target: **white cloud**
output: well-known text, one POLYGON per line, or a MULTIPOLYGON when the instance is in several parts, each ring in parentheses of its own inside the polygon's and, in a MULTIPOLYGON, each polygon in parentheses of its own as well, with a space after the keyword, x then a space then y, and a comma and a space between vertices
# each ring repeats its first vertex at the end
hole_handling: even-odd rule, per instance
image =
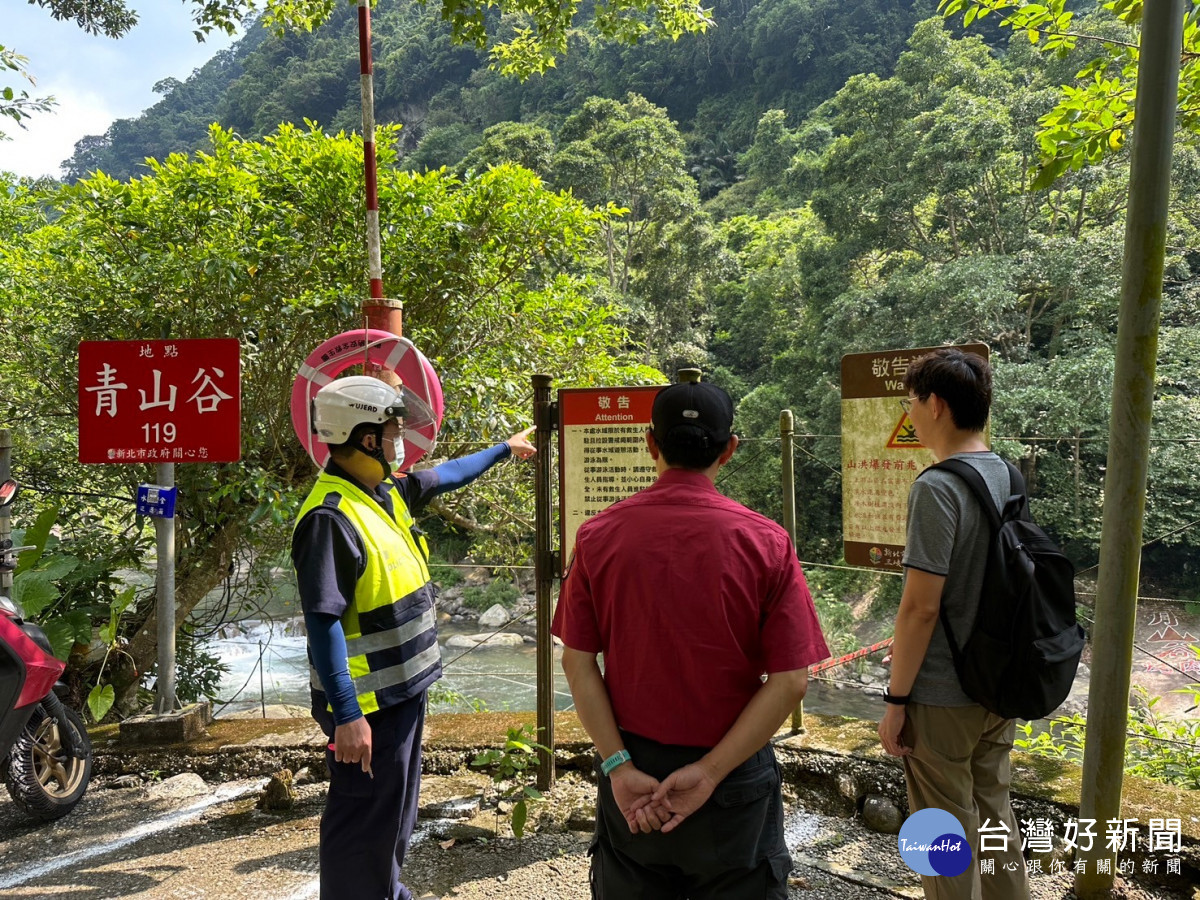
POLYGON ((86 135, 104 134, 115 119, 133 117, 157 101, 151 85, 169 75, 185 80, 194 69, 233 41, 227 36, 214 34, 207 43, 196 43, 186 5, 150 0, 136 4, 141 21, 126 37, 116 40, 87 34, 71 23, 56 22, 39 6, 19 6, 5 10, 1 42, 29 57, 28 69, 38 77, 38 85, 32 88, 13 73, 0 80, 0 88, 8 84, 37 96, 55 95, 58 105, 52 114, 35 114, 24 130, 5 118, 0 127, 11 140, 0 140, 0 170, 33 177, 44 175, 60 176, 60 164, 74 153, 74 144, 86 135))
POLYGON ((6 122, 3 126, 11 140, 0 141, 0 171, 9 171, 19 176, 38 177, 46 175, 60 177, 60 164, 73 154, 76 142, 86 135, 105 133, 117 115, 99 93, 62 86, 47 86, 38 90, 39 95, 54 94, 58 104, 50 114, 36 114, 26 122, 26 130, 6 122))

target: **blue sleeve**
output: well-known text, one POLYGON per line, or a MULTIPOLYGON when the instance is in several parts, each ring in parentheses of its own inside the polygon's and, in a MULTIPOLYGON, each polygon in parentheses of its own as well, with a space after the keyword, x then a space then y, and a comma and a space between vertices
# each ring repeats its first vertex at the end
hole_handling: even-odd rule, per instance
POLYGON ((309 512, 298 525, 293 537, 292 556, 308 637, 309 655, 332 710, 335 726, 362 717, 349 671, 346 642, 340 618, 352 601, 365 556, 356 533, 342 514, 332 509, 320 507, 309 512))
POLYGON ((470 455, 451 460, 430 469, 437 477, 437 485, 434 495, 457 489, 469 484, 497 463, 511 455, 511 449, 507 443, 502 443, 470 455))
POLYGON ((400 487, 411 510, 416 511, 424 507, 433 497, 466 486, 493 466, 511 455, 511 449, 505 441, 479 452, 451 460, 429 469, 407 473, 407 477, 400 479, 400 487))
POLYGON ((364 716, 356 699, 354 685, 349 672, 346 641, 339 617, 314 611, 305 612, 305 622, 308 635, 308 643, 312 664, 317 673, 331 708, 335 725, 341 725, 364 716))

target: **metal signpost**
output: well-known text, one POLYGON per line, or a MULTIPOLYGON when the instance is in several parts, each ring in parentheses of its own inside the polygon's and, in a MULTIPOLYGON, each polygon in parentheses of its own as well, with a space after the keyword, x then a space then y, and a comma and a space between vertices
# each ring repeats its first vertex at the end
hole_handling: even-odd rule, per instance
POLYGON ((175 504, 174 468, 175 462, 237 462, 240 458, 240 344, 236 338, 144 341, 84 341, 79 344, 79 462, 84 463, 154 463, 157 467, 157 485, 141 485, 138 492, 138 512, 155 518, 158 561, 156 583, 158 644, 158 691, 156 710, 159 714, 171 713, 176 707, 175 688, 174 508, 175 504))
MULTIPOLYGON (((11 475, 11 455, 12 441, 9 429, 0 428, 0 482, 8 479, 11 475)), ((11 548, 11 524, 10 519, 11 507, 2 507, 0 511, 0 547, 8 541, 11 548)), ((11 571, 0 571, 0 596, 10 598, 13 584, 11 571)))
MULTIPOLYGON (((935 461, 931 453, 919 443, 908 415, 898 401, 908 396, 902 380, 913 360, 937 348, 915 348, 852 354, 842 357, 842 466, 844 557, 848 565, 899 571, 905 542, 908 489, 919 473, 935 461)), ((957 348, 988 359, 989 348, 983 344, 964 344, 957 348)))

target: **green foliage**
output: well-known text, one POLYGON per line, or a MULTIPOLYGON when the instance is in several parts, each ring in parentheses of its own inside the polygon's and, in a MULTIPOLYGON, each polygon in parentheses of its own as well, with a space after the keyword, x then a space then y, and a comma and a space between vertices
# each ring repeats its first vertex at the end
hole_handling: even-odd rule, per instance
MULTIPOLYGON (((485 130, 480 144, 463 157, 457 167, 460 172, 482 171, 489 167, 504 163, 520 166, 536 173, 544 179, 551 173, 555 141, 547 129, 535 126, 511 122, 502 122, 485 130)), ((422 149, 428 142, 423 140, 422 149)))
POLYGON ((468 695, 445 685, 444 681, 436 681, 428 690, 428 698, 431 710, 441 712, 458 712, 479 713, 488 711, 488 707, 485 701, 480 698, 468 695))
MULTIPOLYGON (((313 470, 292 434, 287 401, 297 367, 317 342, 358 322, 359 302, 352 285, 363 283, 365 256, 357 219, 344 202, 360 188, 362 141, 288 126, 261 142, 243 141, 220 129, 212 131, 210 152, 150 162, 148 176, 125 183, 100 174, 55 194, 53 224, 35 215, 45 196, 26 190, 0 191, 0 218, 20 224, 0 250, 0 374, 6 386, 0 416, 14 426, 15 459, 33 485, 77 484, 74 377, 42 378, 46 359, 72 360, 79 340, 232 336, 242 341, 242 460, 238 465, 180 467, 177 518, 177 596, 185 612, 225 577, 237 552, 261 559, 278 558, 313 470)), ((379 143, 385 292, 405 301, 407 334, 434 360, 449 402, 441 436, 452 450, 502 439, 527 423, 529 371, 553 371, 567 384, 627 383, 662 380, 624 355, 628 337, 580 264, 608 214, 588 209, 568 195, 547 190, 533 173, 506 164, 463 181, 443 172, 411 174, 393 168, 395 131, 383 131, 379 143)), ((135 466, 106 466, 88 472, 88 492, 62 498, 62 543, 80 563, 56 608, 79 616, 74 634, 89 640, 88 621, 107 622, 116 591, 113 570, 144 559, 147 536, 129 501, 136 483, 152 476, 135 466)), ((509 464, 431 508, 465 529, 486 534, 493 554, 526 555, 524 521, 532 518, 532 468, 509 464)), ((136 668, 145 671, 154 657, 153 640, 137 629, 153 605, 147 601, 122 624, 136 668)), ((52 600, 34 577, 28 589, 45 610, 52 600)))
POLYGON ((95 683, 88 693, 87 706, 95 722, 101 722, 113 706, 116 699, 116 691, 112 684, 103 683, 106 666, 112 652, 124 653, 119 635, 119 627, 122 616, 134 601, 136 592, 134 586, 129 586, 114 600, 109 610, 109 621, 100 627, 99 632, 100 643, 105 647, 105 656, 95 677, 95 683))
MULTIPOLYGON (((31 97, 28 90, 17 89, 7 85, 0 88, 0 117, 7 117, 23 127, 23 121, 36 113, 49 111, 55 104, 54 97, 31 97)), ((9 70, 33 85, 34 81, 26 68, 27 58, 0 44, 0 71, 9 70)), ((4 132, 0 129, 0 139, 4 138, 4 132)))
POLYGON ((29 618, 39 620, 57 658, 66 661, 75 642, 87 643, 91 638, 91 623, 86 609, 74 608, 59 585, 81 567, 80 559, 58 550, 59 541, 50 534, 59 512, 55 506, 43 511, 29 529, 14 531, 14 544, 32 547, 20 554, 12 589, 12 598, 29 618))
POLYGON ((1017 731, 1026 736, 1014 739, 1015 747, 1037 756, 1079 763, 1082 763, 1086 726, 1086 719, 1077 713, 1070 716, 1060 716, 1049 721, 1044 729, 1038 727, 1036 723, 1026 722, 1017 725, 1017 731))
MULTIPOLYGON (((447 24, 453 42, 488 51, 492 67, 504 75, 523 79, 546 72, 567 49, 567 37, 581 11, 578 4, 547 3, 542 0, 444 0, 435 8, 447 24)), ((333 0, 205 0, 190 0, 198 41, 215 30, 231 35, 252 23, 262 11, 262 24, 282 39, 291 32, 309 33, 330 19, 338 7, 356 6, 354 0, 341 4, 333 0)), ((586 7, 597 31, 610 39, 633 43, 647 35, 675 40, 685 34, 705 32, 713 23, 708 10, 692 0, 623 0, 586 7)), ((137 22, 136 12, 123 0, 34 0, 57 19, 73 21, 86 31, 119 39, 137 22)), ((52 98, 32 100, 8 87, 0 90, 0 113, 18 121, 53 104, 52 98)), ((0 47, 0 63, 26 77, 23 58, 0 47)))
POLYGON ((701 210, 695 182, 687 175, 681 134, 664 111, 637 94, 628 94, 624 102, 593 97, 567 118, 560 130, 553 166, 555 184, 610 214, 600 228, 606 277, 611 288, 632 309, 631 330, 640 335, 647 348, 646 362, 668 372, 695 361, 702 355, 704 303, 702 284, 717 263, 719 246, 707 215, 701 210))
MULTIPOLYGON (((1162 717, 1156 709, 1162 698, 1150 696, 1143 686, 1134 686, 1135 701, 1130 710, 1124 769, 1126 773, 1192 789, 1200 789, 1200 719, 1190 718, 1178 719, 1162 717)), ((1026 736, 1016 738, 1013 745, 1034 755, 1078 763, 1082 761, 1086 742, 1086 719, 1078 714, 1052 719, 1045 728, 1035 730, 1035 723, 1020 724, 1017 729, 1026 736)), ((1188 689, 1177 692, 1191 695, 1195 703, 1200 703, 1200 685, 1190 685, 1188 689)))
MULTIPOLYGON (((1160 715, 1156 709, 1162 698, 1151 697, 1143 687, 1135 686, 1136 701, 1131 712, 1130 727, 1133 737, 1129 740, 1126 769, 1129 773, 1181 786, 1195 790, 1200 789, 1200 718, 1173 719, 1160 715)), ((1200 684, 1194 684, 1175 692, 1187 695, 1191 698, 1193 711, 1200 702, 1200 684)), ((1200 648, 1193 648, 1199 657, 1200 648)))
POLYGON ((854 631, 855 622, 851 611, 845 600, 832 597, 822 593, 814 593, 814 601, 823 634, 832 656, 837 657, 857 650, 861 645, 854 631))
MULTIPOLYGON (((220 684, 230 668, 212 650, 207 640, 200 635, 194 627, 188 624, 177 633, 176 650, 176 696, 181 703, 194 703, 206 698, 211 700, 218 697, 220 684)), ((151 671, 155 675, 156 665, 151 671)))
MULTIPOLYGON (((418 171, 456 165, 480 140, 485 128, 507 122, 554 131, 588 96, 622 97, 631 91, 666 109, 685 135, 694 131, 695 152, 688 155, 688 169, 699 167, 702 197, 737 181, 737 156, 751 144, 759 117, 769 109, 786 109, 793 123, 832 94, 850 75, 863 71, 889 72, 913 24, 930 10, 924 0, 870 0, 849 7, 834 0, 720 0, 706 13, 721 25, 676 41, 649 35, 634 45, 606 40, 588 19, 590 7, 579 7, 569 51, 546 75, 521 82, 489 68, 486 52, 455 43, 440 4, 377 4, 373 11, 376 121, 403 123, 404 166, 418 171)), ((316 121, 333 130, 358 128, 361 118, 357 85, 357 37, 353 6, 334 3, 325 24, 311 32, 301 27, 277 37, 274 29, 247 28, 245 37, 168 90, 143 116, 116 121, 106 134, 83 138, 65 167, 71 181, 100 169, 121 180, 144 171, 144 158, 205 147, 207 126, 214 121, 246 137, 264 137, 284 122, 316 121)), ((485 25, 503 38, 520 22, 485 12, 485 25)), ((504 156, 548 177, 549 173, 525 159, 504 156)))
MULTIPOLYGON (((1050 190, 1031 192, 1027 174, 1038 117, 1055 99, 1047 58, 1015 48, 1000 59, 978 38, 955 39, 936 18, 917 25, 892 77, 853 76, 835 96, 794 128, 778 114, 763 118, 761 141, 748 160, 767 159, 782 147, 795 148, 785 177, 778 182, 760 165, 758 194, 733 196, 727 211, 748 210, 725 220, 719 233, 733 259, 710 292, 714 325, 708 343, 712 368, 724 366, 747 386, 738 408, 738 430, 755 436, 774 434, 780 407, 794 410, 799 433, 796 452, 798 537, 804 558, 827 560, 837 557, 840 520, 838 360, 846 352, 982 339, 991 346, 995 377, 992 434, 997 449, 1020 463, 1033 492, 1033 512, 1083 568, 1094 563, 1098 547, 1113 355, 1126 174, 1118 161, 1105 161, 1063 178, 1050 190), (783 205, 763 216, 755 203, 783 205)), ((1180 439, 1195 433, 1198 395, 1189 372, 1197 360, 1190 288, 1170 292, 1160 347, 1164 373, 1158 393, 1147 533, 1190 544, 1196 509, 1181 481, 1195 462, 1194 448, 1180 439)), ((1194 162, 1186 150, 1171 221, 1171 277, 1184 286, 1194 278, 1186 249, 1194 244, 1194 162)), ((737 496, 770 515, 779 510, 773 451, 766 450, 737 477, 737 496)), ((1148 561, 1166 571, 1185 572, 1181 544, 1163 544, 1149 550, 1148 561)), ((718 212, 732 190, 708 202, 718 212)))
POLYGON ((98 723, 102 721, 114 705, 116 697, 115 688, 110 684, 101 685, 96 683, 90 690, 86 700, 87 706, 93 720, 98 723))
POLYGON ((522 596, 516 586, 510 582, 502 579, 495 579, 482 586, 470 586, 463 591, 462 600, 463 605, 471 609, 482 612, 494 605, 499 604, 508 608, 522 596))
MULTIPOLYGON (((940 0, 939 10, 948 18, 962 13, 964 28, 994 12, 1001 25, 1015 32, 1014 40, 1027 41, 1043 53, 1082 59, 1071 84, 1064 84, 1055 107, 1040 117, 1037 143, 1041 164, 1032 185, 1034 190, 1049 187, 1067 171, 1077 171, 1121 151, 1133 126, 1140 50, 1141 0, 1109 0, 1097 3, 1091 14, 1080 18, 1065 0, 1031 3, 1024 0, 940 0)), ((1179 91, 1180 125, 1194 134, 1200 124, 1200 10, 1189 4, 1185 16, 1179 91)))
POLYGON ((462 582, 464 577, 460 571, 449 565, 440 554, 434 553, 429 564, 430 571, 438 585, 443 589, 455 586, 462 582))
POLYGON ((471 766, 491 769, 495 783, 513 782, 500 796, 513 802, 511 825, 515 837, 522 838, 528 812, 527 802, 543 800, 543 795, 526 781, 529 774, 536 770, 538 763, 537 754, 539 750, 548 752, 548 748, 536 742, 537 734, 532 725, 524 724, 518 727, 510 727, 503 747, 499 749, 490 749, 480 753, 471 761, 471 766))
MULTIPOLYGON (((872 597, 867 615, 872 621, 889 622, 893 619, 898 605, 901 579, 895 575, 848 568, 811 567, 805 572, 826 640, 834 657, 857 650, 862 644, 856 632, 856 622, 851 606, 864 597, 872 597)), ((839 560, 837 566, 845 566, 845 560, 839 560)))

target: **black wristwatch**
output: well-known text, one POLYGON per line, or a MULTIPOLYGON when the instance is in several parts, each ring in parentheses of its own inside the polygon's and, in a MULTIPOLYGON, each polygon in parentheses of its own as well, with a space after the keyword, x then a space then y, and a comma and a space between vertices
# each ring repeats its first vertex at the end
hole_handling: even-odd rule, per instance
POLYGON ((885 691, 883 698, 886 703, 896 705, 905 706, 909 704, 912 695, 897 696, 885 691))

